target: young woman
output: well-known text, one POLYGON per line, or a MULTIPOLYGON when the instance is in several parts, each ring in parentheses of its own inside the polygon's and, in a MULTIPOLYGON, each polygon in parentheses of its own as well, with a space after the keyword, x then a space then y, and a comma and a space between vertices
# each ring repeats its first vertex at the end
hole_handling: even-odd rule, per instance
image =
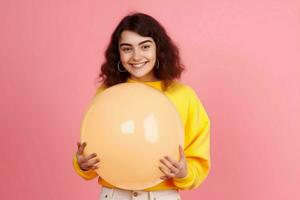
MULTIPOLYGON (((159 168, 164 175, 160 178, 164 181, 153 187, 140 191, 130 191, 117 188, 98 177, 99 184, 103 186, 100 199, 145 199, 149 200, 168 199, 172 200, 180 199, 179 190, 187 190, 196 188, 204 181, 208 174, 210 169, 210 121, 206 112, 201 102, 192 88, 177 81, 184 69, 180 61, 179 53, 178 49, 167 34, 165 30, 160 23, 151 16, 141 13, 134 13, 123 18, 116 28, 112 35, 111 40, 105 53, 106 60, 101 67, 101 72, 99 76, 102 80, 103 84, 97 91, 98 93, 114 85, 125 82, 140 82, 146 84, 163 92, 174 104, 178 111, 184 125, 185 135, 184 147, 179 146, 180 158, 179 162, 168 157, 161 158, 159 168)), ((98 158, 96 154, 86 155, 83 154, 86 143, 78 143, 78 150, 73 160, 73 164, 76 172, 87 181, 98 176, 94 170, 97 169, 96 165, 101 163, 101 158, 98 158)))

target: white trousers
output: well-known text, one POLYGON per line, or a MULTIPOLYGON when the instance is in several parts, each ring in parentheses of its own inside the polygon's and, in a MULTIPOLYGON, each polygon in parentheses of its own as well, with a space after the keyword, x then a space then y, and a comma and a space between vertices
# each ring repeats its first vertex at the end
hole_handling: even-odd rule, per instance
POLYGON ((105 187, 102 187, 102 189, 100 195, 99 200, 179 200, 181 199, 178 190, 169 190, 149 191, 141 191, 139 190, 135 191, 119 189, 113 189, 105 187))

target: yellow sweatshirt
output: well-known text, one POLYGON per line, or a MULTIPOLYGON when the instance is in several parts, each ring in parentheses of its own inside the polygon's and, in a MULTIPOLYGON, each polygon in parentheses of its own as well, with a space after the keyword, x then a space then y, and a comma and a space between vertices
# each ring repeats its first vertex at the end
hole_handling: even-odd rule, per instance
MULTIPOLYGON (((168 90, 163 92, 174 104, 180 116, 185 130, 184 149, 184 153, 186 157, 188 175, 183 178, 175 178, 166 180, 155 186, 145 189, 145 191, 163 190, 174 189, 187 190, 197 188, 206 178, 210 170, 210 121, 206 112, 201 102, 192 88, 179 82, 176 82, 168 88, 168 90)), ((96 172, 92 170, 86 171, 81 170, 78 164, 75 153, 73 160, 73 165, 77 174, 86 180, 90 180, 94 178, 98 177, 98 183, 103 186, 111 188, 117 188, 110 184, 98 176, 96 172)), ((142 82, 148 85, 161 91, 162 91, 162 81, 157 81, 153 82, 142 82)), ((98 88, 96 95, 103 90, 103 88, 98 88)), ((127 82, 137 82, 129 78, 127 82)))

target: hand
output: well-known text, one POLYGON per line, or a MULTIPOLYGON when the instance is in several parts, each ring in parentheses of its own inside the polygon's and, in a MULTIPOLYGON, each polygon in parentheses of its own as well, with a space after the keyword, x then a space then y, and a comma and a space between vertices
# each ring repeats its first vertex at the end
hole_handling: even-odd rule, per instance
POLYGON ((160 161, 163 165, 165 167, 159 166, 159 168, 164 174, 164 176, 160 177, 163 181, 164 180, 171 178, 182 178, 186 177, 187 173, 187 168, 186 159, 183 150, 183 148, 180 144, 179 146, 180 158, 178 162, 168 156, 166 156, 162 159, 160 159, 160 161))
POLYGON ((101 161, 97 158, 97 154, 95 153, 88 155, 87 156, 83 155, 84 148, 86 147, 86 143, 85 142, 81 144, 80 142, 77 142, 78 149, 76 154, 78 165, 79 165, 81 169, 85 171, 98 169, 99 168, 95 165, 101 161), (97 159, 92 159, 95 158, 97 159))

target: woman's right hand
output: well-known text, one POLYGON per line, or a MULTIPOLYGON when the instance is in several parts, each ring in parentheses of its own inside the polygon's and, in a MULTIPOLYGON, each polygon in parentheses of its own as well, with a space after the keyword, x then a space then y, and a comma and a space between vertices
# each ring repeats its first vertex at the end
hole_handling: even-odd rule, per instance
POLYGON ((97 158, 97 154, 95 153, 86 156, 83 154, 84 150, 85 146, 86 148, 86 144, 85 142, 81 144, 80 142, 77 142, 78 150, 76 155, 78 164, 81 169, 85 171, 98 169, 99 168, 95 165, 101 161, 97 158), (92 159, 95 158, 97 159, 92 159))

